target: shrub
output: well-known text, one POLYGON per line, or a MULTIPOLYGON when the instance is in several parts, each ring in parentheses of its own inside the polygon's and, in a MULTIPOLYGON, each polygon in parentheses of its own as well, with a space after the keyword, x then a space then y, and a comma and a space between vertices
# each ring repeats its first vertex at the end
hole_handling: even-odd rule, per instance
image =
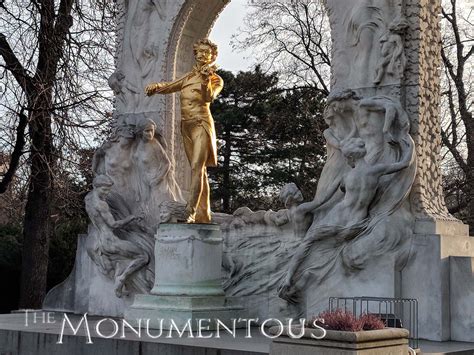
POLYGON ((359 317, 354 316, 352 313, 341 309, 338 309, 334 311, 326 311, 319 314, 318 317, 312 319, 310 326, 315 324, 328 330, 347 331, 351 331, 353 332, 365 330, 373 330, 382 329, 385 327, 383 321, 378 317, 372 314, 363 314, 359 317))
POLYGON ((377 316, 369 313, 370 314, 364 314, 359 318, 363 324, 363 330, 374 330, 383 329, 385 326, 384 322, 377 316))

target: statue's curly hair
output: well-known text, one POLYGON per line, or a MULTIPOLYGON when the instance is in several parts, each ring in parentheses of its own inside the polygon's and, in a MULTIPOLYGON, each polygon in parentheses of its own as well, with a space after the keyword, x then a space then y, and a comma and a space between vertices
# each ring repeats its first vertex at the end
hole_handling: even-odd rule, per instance
POLYGON ((198 40, 193 46, 193 51, 194 55, 196 55, 198 47, 201 45, 207 45, 210 49, 211 47, 212 55, 212 59, 213 63, 216 59, 218 54, 218 49, 217 44, 216 44, 208 39, 209 38, 205 38, 198 40))
POLYGON ((108 175, 102 174, 97 176, 93 179, 93 186, 94 188, 105 187, 110 187, 114 184, 112 180, 108 175))
POLYGON ((289 200, 292 199, 297 202, 302 202, 302 195, 301 195, 297 198, 298 193, 302 193, 298 187, 295 183, 289 183, 285 185, 284 185, 280 191, 279 198, 280 201, 284 203, 285 207, 287 205, 289 200))

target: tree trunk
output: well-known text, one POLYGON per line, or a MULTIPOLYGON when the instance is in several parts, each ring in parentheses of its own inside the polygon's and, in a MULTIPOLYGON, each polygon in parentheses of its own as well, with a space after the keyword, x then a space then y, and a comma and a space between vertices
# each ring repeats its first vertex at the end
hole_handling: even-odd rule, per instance
MULTIPOLYGON (((470 235, 474 237, 474 136, 474 127, 466 127, 467 143, 467 147, 468 153, 467 160, 468 172, 466 177, 467 181, 467 199, 468 203, 467 210, 467 222, 470 228, 470 235)), ((472 121, 472 115, 471 118, 472 121)))
POLYGON ((40 94, 36 100, 30 115, 31 158, 31 173, 24 219, 23 230, 22 271, 19 308, 40 309, 46 293, 50 227, 50 215, 52 195, 52 147, 51 116, 50 111, 43 108, 49 108, 52 95, 50 90, 45 90, 50 92, 40 94))

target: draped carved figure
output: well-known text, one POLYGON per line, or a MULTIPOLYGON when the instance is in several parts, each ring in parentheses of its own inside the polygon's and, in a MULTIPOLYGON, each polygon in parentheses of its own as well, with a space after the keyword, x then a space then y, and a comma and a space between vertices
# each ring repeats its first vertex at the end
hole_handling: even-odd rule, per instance
POLYGON ((175 180, 171 163, 166 151, 166 143, 156 129, 156 124, 143 114, 129 114, 117 118, 117 123, 112 135, 96 152, 93 159, 92 169, 95 176, 93 190, 86 196, 86 210, 92 223, 88 234, 95 240, 87 251, 100 272, 114 281, 116 295, 120 298, 123 294, 136 293, 147 293, 153 287, 154 273, 154 234, 160 222, 160 206, 167 202, 183 203, 181 192, 175 180))
POLYGON ((108 81, 116 95, 116 112, 128 113, 152 111, 154 106, 149 103, 142 94, 142 88, 152 77, 156 77, 160 71, 163 60, 162 54, 164 50, 162 42, 156 34, 162 27, 165 20, 168 6, 174 2, 166 0, 137 0, 125 2, 126 12, 126 17, 123 21, 121 50, 118 51, 117 70, 108 81), (116 90, 113 86, 121 85, 121 90, 116 90))
POLYGON ((328 126, 324 132, 324 136, 326 140, 327 154, 327 159, 318 182, 317 194, 314 198, 328 200, 327 191, 332 191, 331 186, 338 185, 342 176, 349 170, 349 166, 345 162, 341 150, 344 140, 353 136, 356 128, 353 118, 357 103, 361 99, 351 90, 338 90, 330 93, 327 100, 327 107, 324 114, 324 119, 328 126))
POLYGON ((401 11, 402 0, 360 0, 351 2, 351 6, 347 6, 347 0, 333 0, 325 2, 328 12, 332 35, 332 88, 340 88, 349 87, 355 89, 367 88, 380 85, 397 84, 401 82, 407 62, 404 46, 404 37, 408 24, 401 11))
POLYGON ((403 37, 408 27, 408 23, 405 19, 398 17, 391 22, 386 32, 381 37, 379 40, 380 44, 380 55, 375 73, 374 84, 378 85, 381 84, 385 76, 390 76, 396 79, 400 80, 403 76, 407 60, 404 51, 403 37))
POLYGON ((310 202, 303 203, 295 208, 299 215, 312 217, 311 225, 306 230, 303 237, 291 259, 279 287, 279 296, 288 301, 297 303, 302 289, 310 279, 313 286, 321 283, 330 271, 332 275, 339 273, 361 271, 368 259, 388 252, 399 253, 399 260, 407 257, 407 250, 401 247, 411 234, 410 222, 403 210, 403 204, 411 188, 414 178, 416 166, 413 141, 409 134, 409 124, 407 116, 399 102, 387 96, 377 96, 361 99, 346 90, 332 95, 329 99, 328 109, 325 114, 329 127, 325 134, 328 150, 328 159, 322 173, 315 198, 310 202), (386 228, 389 221, 397 220, 399 228, 393 228, 389 234, 386 228))
POLYGON ((121 70, 117 69, 108 79, 108 83, 110 87, 113 91, 116 98, 116 106, 121 108, 126 112, 132 112, 139 102, 142 93, 140 89, 131 82, 129 80, 121 70))
POLYGON ((163 202, 170 201, 184 201, 181 192, 174 178, 171 162, 165 150, 165 142, 161 135, 156 133, 156 125, 151 119, 145 119, 141 121, 137 127, 137 139, 138 143, 133 155, 133 160, 136 165, 137 172, 140 176, 138 187, 139 196, 139 200, 145 204, 146 214, 149 218, 146 222, 155 223, 161 222, 155 218, 160 215, 160 206, 163 202))

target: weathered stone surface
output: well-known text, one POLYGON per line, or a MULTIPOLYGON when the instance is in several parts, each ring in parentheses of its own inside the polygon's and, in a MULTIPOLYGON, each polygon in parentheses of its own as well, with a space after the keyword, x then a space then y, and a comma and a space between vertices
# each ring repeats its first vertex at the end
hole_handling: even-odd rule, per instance
MULTIPOLYGON (((450 268, 450 302, 451 324, 451 339, 457 341, 470 342, 474 343, 474 251, 467 256, 452 256, 449 258, 450 268)), ((474 237, 471 242, 474 247, 474 237)))
POLYGON ((201 320, 210 320, 206 322, 212 330, 217 324, 217 320, 228 326, 232 324, 232 320, 238 319, 242 307, 227 302, 222 285, 222 238, 220 230, 220 226, 212 224, 161 224, 156 234, 155 251, 155 281, 154 286, 149 295, 145 294, 136 295, 133 304, 125 311, 125 318, 136 323, 140 319, 150 319, 150 326, 154 328, 172 329, 173 323, 181 329, 189 323, 190 328, 194 330, 198 328, 201 320))
MULTIPOLYGON (((400 355, 408 353, 408 331, 404 329, 396 329, 390 328, 379 330, 355 332, 327 331, 326 336, 322 339, 313 339, 313 337, 322 337, 322 332, 315 329, 305 329, 303 337, 299 339, 290 337, 287 326, 282 333, 287 336, 281 336, 273 340, 271 347, 271 354, 311 354, 340 355, 344 354, 361 355, 374 355, 381 354, 400 355)), ((269 330, 274 333, 278 331, 275 327, 269 330)), ((293 334, 299 334, 298 330, 294 329, 293 334)))
POLYGON ((150 293, 154 295, 195 296, 224 296, 222 285, 222 238, 219 226, 210 224, 161 224, 156 234, 155 249, 155 277, 154 286, 150 293))
MULTIPOLYGON (((473 284, 466 281, 466 271, 456 272, 450 259, 451 256, 456 260, 465 258, 474 257, 474 238, 458 236, 440 235, 434 234, 432 235, 418 235, 413 239, 412 254, 401 274, 401 296, 405 298, 414 298, 418 300, 419 306, 419 338, 440 341, 454 339, 451 333, 451 328, 455 326, 458 330, 466 326, 466 321, 469 317, 471 307, 458 306, 452 307, 460 297, 466 300, 473 296, 469 288, 473 284), (460 311, 453 312, 454 308, 460 311), (460 308, 465 308, 462 312, 460 308)), ((466 327, 464 331, 469 331, 466 327)))
MULTIPOLYGON (((452 304, 458 300, 464 302, 463 290, 454 285, 449 294, 449 275, 467 275, 456 262, 446 263, 448 256, 473 257, 466 227, 449 215, 443 200, 439 162, 439 49, 440 43, 439 22, 440 0, 354 0, 349 7, 346 0, 327 0, 333 40, 333 61, 332 84, 333 94, 342 89, 351 89, 360 100, 344 99, 334 105, 340 117, 328 121, 328 161, 320 180, 315 200, 320 202, 330 195, 334 184, 337 188, 325 208, 312 215, 314 226, 320 227, 323 221, 333 222, 338 217, 326 214, 347 196, 347 186, 338 187, 351 170, 342 154, 343 140, 350 137, 351 128, 356 128, 355 136, 363 140, 367 150, 366 160, 371 164, 396 164, 402 161, 399 146, 411 136, 418 166, 412 163, 403 172, 382 178, 367 213, 370 220, 375 220, 378 212, 389 206, 390 215, 384 216, 363 235, 339 243, 333 231, 313 245, 308 244, 308 254, 297 268, 296 279, 302 281, 302 298, 294 305, 278 298, 278 289, 291 265, 290 261, 312 223, 297 213, 301 200, 297 199, 281 211, 251 211, 243 206, 230 215, 214 215, 212 219, 222 225, 224 240, 223 266, 226 273, 224 280, 226 296, 234 300, 245 301, 247 316, 264 318, 270 316, 280 317, 314 313, 326 307, 328 296, 365 296, 369 292, 382 296, 414 296, 420 300, 420 336, 440 340, 465 332, 467 318, 452 304), (391 121, 395 106, 395 126, 387 130, 384 124, 391 121), (362 101, 384 101, 384 105, 361 105, 362 101), (335 141, 337 146, 329 147, 335 141)), ((149 205, 134 202, 140 179, 132 178, 130 159, 137 161, 128 146, 136 138, 127 135, 142 116, 155 121, 174 176, 185 197, 189 184, 189 168, 181 142, 178 100, 174 97, 146 99, 139 92, 148 81, 171 80, 190 70, 193 61, 191 47, 196 40, 206 36, 227 0, 186 0, 147 2, 118 0, 117 71, 109 82, 116 95, 115 117, 120 138, 110 146, 101 147, 105 157, 96 167, 112 175, 120 197, 128 201, 113 219, 120 220, 150 207, 150 211, 159 207, 157 203, 149 205)), ((119 299, 112 293, 114 281, 106 272, 111 270, 91 261, 85 248, 93 246, 93 237, 78 250, 75 270, 69 279, 50 294, 45 304, 54 309, 92 310, 100 314, 121 316, 130 299, 126 294, 119 299)), ((145 227, 155 227, 160 217, 159 213, 150 213, 145 227)), ((142 275, 153 265, 149 264, 136 275, 151 289, 150 278, 142 275)), ((154 249, 149 242, 146 248, 149 253, 154 249)), ((149 237, 155 232, 147 231, 143 234, 149 237)))

